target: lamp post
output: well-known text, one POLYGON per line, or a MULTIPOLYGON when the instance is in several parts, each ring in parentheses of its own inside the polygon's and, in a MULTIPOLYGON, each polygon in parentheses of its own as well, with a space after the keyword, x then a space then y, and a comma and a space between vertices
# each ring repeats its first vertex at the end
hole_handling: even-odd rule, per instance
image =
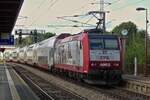
POLYGON ((148 34, 147 30, 148 26, 148 10, 149 9, 140 7, 135 9, 138 11, 145 11, 146 13, 146 29, 144 43, 144 76, 147 77, 148 66, 147 65, 147 34, 148 34))

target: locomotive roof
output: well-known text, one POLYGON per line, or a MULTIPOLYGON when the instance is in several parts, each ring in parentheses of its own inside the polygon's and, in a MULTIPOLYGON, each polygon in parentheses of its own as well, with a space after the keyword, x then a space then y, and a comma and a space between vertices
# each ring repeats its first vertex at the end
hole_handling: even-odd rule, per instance
POLYGON ((88 35, 92 37, 96 37, 99 36, 97 37, 108 38, 117 38, 119 36, 117 35, 106 34, 102 34, 94 33, 92 34, 93 33, 89 34, 88 35))
POLYGON ((81 40, 82 38, 82 34, 76 34, 72 35, 63 39, 62 39, 56 43, 58 44, 62 42, 66 42, 74 40, 81 40))
POLYGON ((103 31, 99 29, 87 29, 85 30, 84 31, 84 32, 95 33, 103 33, 103 31))
POLYGON ((56 39, 56 36, 49 38, 45 40, 38 43, 38 47, 48 46, 49 47, 53 46, 54 43, 56 39))
POLYGON ((33 44, 32 44, 28 46, 27 46, 26 50, 29 51, 27 50, 31 50, 35 49, 36 45, 37 47, 37 43, 33 44))
POLYGON ((98 34, 97 35, 105 36, 109 36, 112 37, 110 36, 115 37, 117 36, 118 38, 118 35, 114 34, 106 34, 103 32, 101 31, 103 30, 97 29, 88 29, 86 30, 85 30, 82 32, 86 32, 90 35, 94 35, 98 34))
POLYGON ((19 48, 20 50, 19 46, 18 48, 15 49, 11 52, 19 52, 19 48))
POLYGON ((91 31, 85 31, 78 34, 75 34, 65 38, 57 42, 57 44, 70 41, 77 40, 81 40, 83 36, 83 33, 88 33, 89 36, 93 38, 98 38, 96 37, 105 38, 118 38, 118 36, 117 35, 107 34, 102 34, 98 33, 101 31, 97 30, 91 30, 93 31, 89 30, 91 31))
POLYGON ((38 43, 38 47, 54 47, 54 45, 57 40, 64 39, 66 37, 70 36, 70 34, 66 33, 62 33, 62 34, 51 37, 45 40, 38 43))
POLYGON ((26 46, 19 49, 21 50, 19 51, 23 50, 23 51, 29 47, 26 46))
POLYGON ((27 47, 29 48, 33 48, 37 43, 36 44, 32 44, 27 47))

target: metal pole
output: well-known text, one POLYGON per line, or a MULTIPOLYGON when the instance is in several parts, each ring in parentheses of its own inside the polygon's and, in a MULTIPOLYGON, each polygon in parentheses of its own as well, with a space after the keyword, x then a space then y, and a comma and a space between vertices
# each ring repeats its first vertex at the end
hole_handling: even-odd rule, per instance
POLYGON ((104 0, 100 0, 100 12, 103 12, 104 10, 104 0))
POLYGON ((145 53, 144 54, 145 58, 144 69, 144 76, 147 77, 147 73, 148 69, 147 64, 147 30, 148 24, 147 26, 148 22, 148 18, 147 9, 145 9, 146 13, 146 26, 145 39, 145 53))
POLYGON ((19 45, 21 48, 22 42, 22 32, 23 31, 19 32, 19 45))
POLYGON ((34 43, 37 43, 37 30, 35 28, 34 33, 34 43))
POLYGON ((100 0, 100 19, 101 19, 103 20, 99 22, 102 24, 102 27, 101 27, 103 30, 104 33, 106 29, 105 24, 105 18, 104 5, 104 0, 100 0))
POLYGON ((104 11, 103 16, 103 28, 105 33, 106 31, 105 20, 106 20, 105 17, 106 16, 104 11))
POLYGON ((134 61, 134 76, 137 76, 137 58, 135 56, 134 61))

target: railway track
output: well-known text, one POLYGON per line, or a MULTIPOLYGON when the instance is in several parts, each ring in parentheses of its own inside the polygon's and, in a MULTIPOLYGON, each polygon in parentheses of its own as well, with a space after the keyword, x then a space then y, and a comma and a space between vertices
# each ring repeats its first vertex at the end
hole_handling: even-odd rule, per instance
MULTIPOLYGON (((150 100, 150 97, 146 95, 137 93, 130 91, 127 90, 120 87, 109 87, 103 86, 105 87, 101 86, 93 86, 80 82, 78 82, 75 80, 63 78, 64 81, 67 81, 73 84, 77 84, 77 85, 82 88, 80 89, 84 88, 89 91, 94 91, 93 92, 93 93, 91 92, 91 96, 94 95, 100 95, 94 100, 150 100)), ((54 91, 50 91, 53 89, 53 85, 51 85, 50 89, 48 86, 52 83, 47 82, 43 83, 44 81, 44 79, 41 84, 41 80, 42 80, 40 77, 35 77, 35 76, 32 72, 33 76, 30 74, 28 73, 32 73, 28 71, 24 68, 20 66, 22 65, 15 64, 17 65, 14 65, 18 67, 14 67, 18 73, 25 73, 21 76, 26 77, 30 79, 27 79, 35 83, 36 85, 38 82, 38 86, 35 86, 41 88, 40 90, 43 91, 47 91, 42 93, 36 93, 39 94, 41 96, 42 100, 49 100, 45 95, 45 94, 48 95, 50 94, 53 95, 53 99, 49 99, 51 100, 67 100, 65 99, 70 100, 85 100, 86 98, 90 100, 91 100, 91 98, 83 96, 78 96, 81 94, 76 94, 72 96, 71 97, 72 93, 72 91, 70 94, 70 91, 66 93, 63 92, 63 95, 60 96, 60 99, 55 96, 59 94, 57 94, 59 89, 55 88, 54 91), (69 97, 66 96, 66 94, 68 95, 69 93, 69 97), (36 81, 33 80, 35 79, 36 81), (64 99, 63 98, 64 96, 64 99)), ((55 77, 59 77, 57 74, 55 77)), ((34 91, 34 87, 31 85, 33 89, 34 91)), ((48 73, 46 74, 50 75, 50 73, 48 73)), ((85 93, 81 92, 84 93, 80 95, 82 95, 85 93)), ((36 89, 35 91, 37 91, 36 89)))
POLYGON ((118 99, 119 100, 150 100, 150 97, 146 95, 141 94, 129 91, 121 88, 115 87, 111 87, 110 89, 108 88, 104 90, 96 87, 94 87, 94 89, 101 92, 106 93, 110 96, 114 98, 114 100, 118 99))
POLYGON ((138 92, 128 91, 130 90, 121 87, 115 86, 94 86, 83 83, 79 82, 81 83, 75 81, 71 79, 72 80, 68 79, 64 79, 70 82, 75 83, 84 87, 87 88, 97 91, 98 91, 106 96, 106 98, 113 98, 113 100, 150 100, 150 96, 148 95, 142 94, 138 92))
POLYGON ((21 76, 30 87, 38 96, 41 100, 86 100, 86 99, 76 94, 69 91, 63 89, 50 83, 34 74, 25 69, 21 67, 13 67, 17 73, 21 76))

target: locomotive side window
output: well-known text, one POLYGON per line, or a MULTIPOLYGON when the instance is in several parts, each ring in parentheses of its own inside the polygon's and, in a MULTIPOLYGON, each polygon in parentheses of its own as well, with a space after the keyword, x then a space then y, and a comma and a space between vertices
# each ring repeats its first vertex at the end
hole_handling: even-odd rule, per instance
POLYGON ((117 39, 104 39, 105 43, 105 49, 118 49, 118 43, 117 39))
POLYGON ((82 45, 81 41, 78 41, 78 45, 80 46, 80 51, 82 49, 82 45))

